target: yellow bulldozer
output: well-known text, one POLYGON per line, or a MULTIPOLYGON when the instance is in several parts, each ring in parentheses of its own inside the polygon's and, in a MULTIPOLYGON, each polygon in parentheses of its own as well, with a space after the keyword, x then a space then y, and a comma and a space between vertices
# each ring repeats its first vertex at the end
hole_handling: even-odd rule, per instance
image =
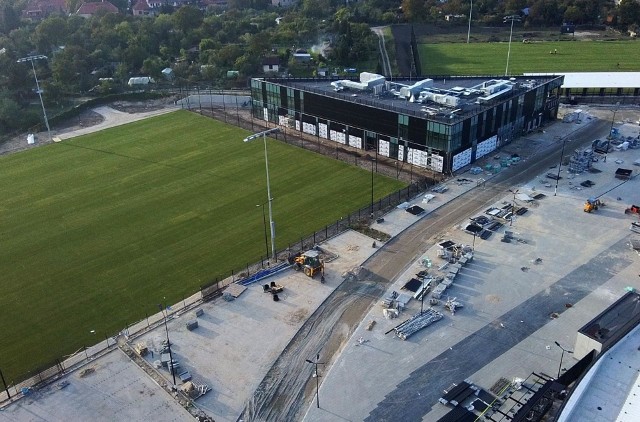
POLYGON ((324 262, 320 259, 320 255, 318 251, 314 250, 310 250, 301 254, 294 259, 293 266, 296 271, 303 270, 305 275, 312 278, 319 273, 321 274, 321 282, 324 282, 324 262))
POLYGON ((600 199, 593 197, 589 198, 588 198, 584 205, 584 209, 583 207, 584 212, 592 213, 590 212, 595 211, 596 211, 601 207, 605 206, 605 203, 600 200, 600 199))

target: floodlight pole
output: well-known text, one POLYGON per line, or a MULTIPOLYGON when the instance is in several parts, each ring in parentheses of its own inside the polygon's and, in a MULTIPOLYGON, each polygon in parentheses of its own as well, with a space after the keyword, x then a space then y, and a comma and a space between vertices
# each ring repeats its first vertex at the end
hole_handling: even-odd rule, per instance
POLYGON ((564 354, 566 353, 571 354, 574 352, 563 348, 559 343, 559 342, 556 341, 554 342, 562 351, 560 363, 558 370, 557 380, 558 379, 560 378, 563 360, 564 354))
POLYGON ((471 0, 470 5, 469 18, 468 25, 467 44, 469 44, 470 40, 470 33, 472 16, 473 0, 471 0))
POLYGON ((510 16, 505 17, 503 22, 511 21, 511 25, 509 41, 508 50, 507 61, 506 65, 505 76, 509 75, 508 74, 509 62, 512 37, 513 27, 514 21, 520 21, 520 17, 512 15, 510 16))
POLYGON ((271 247, 272 257, 276 262, 277 260, 275 238, 275 224, 273 220, 272 205, 273 198, 272 198, 270 190, 270 183, 268 159, 267 144, 266 137, 267 135, 279 132, 281 130, 278 128, 273 128, 251 135, 243 140, 245 142, 249 142, 262 136, 264 144, 265 162, 266 174, 267 192, 269 208, 270 233, 271 235, 271 247))
POLYGON ((18 59, 17 62, 20 63, 30 61, 33 69, 36 86, 39 97, 41 104, 46 128, 48 133, 49 139, 51 142, 52 138, 50 128, 47 116, 45 107, 43 101, 42 94, 37 77, 37 74, 35 69, 34 60, 39 60, 43 59, 46 60, 48 56, 42 55, 33 55, 18 59))
POLYGON ((173 365, 174 363, 172 355, 172 351, 167 324, 167 315, 162 305, 158 303, 158 307, 162 314, 164 318, 164 324, 166 333, 167 345, 169 353, 169 358, 170 360, 168 366, 173 378, 173 389, 174 391, 177 387, 175 373, 175 369, 173 365))
POLYGON ((269 259, 269 249, 268 244, 267 227, 266 222, 265 209, 264 205, 266 205, 266 201, 265 203, 257 205, 256 206, 256 207, 260 207, 262 208, 263 220, 264 233, 265 243, 265 248, 267 262, 269 259))

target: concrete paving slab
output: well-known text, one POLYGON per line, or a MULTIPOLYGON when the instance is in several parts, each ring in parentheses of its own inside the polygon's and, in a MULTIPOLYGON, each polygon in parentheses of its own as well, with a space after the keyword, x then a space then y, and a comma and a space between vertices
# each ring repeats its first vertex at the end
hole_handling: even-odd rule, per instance
MULTIPOLYGON (((323 248, 338 255, 338 259, 326 264, 324 285, 318 278, 312 279, 292 269, 265 280, 264 284, 273 281, 284 287, 278 302, 273 302, 271 294, 263 292, 262 283, 252 284, 239 298, 228 302, 220 298, 197 307, 203 311, 203 316, 197 317, 198 327, 191 332, 186 327, 186 321, 195 318, 192 311, 172 318, 168 325, 174 358, 180 362, 180 371, 188 370, 196 384, 207 384, 212 390, 196 400, 197 406, 218 421, 236 421, 248 400, 282 351, 307 318, 343 280, 342 275, 362 262, 376 250, 371 247, 372 239, 357 232, 349 231, 322 244, 323 248)), ((150 364, 159 358, 160 343, 167 338, 162 326, 135 341, 145 342, 154 353, 145 357, 150 364)), ((171 377, 167 369, 160 369, 163 376, 172 384, 171 377)))
POLYGON ((127 356, 117 348, 113 351, 54 383, 36 391, 0 411, 0 421, 92 421, 133 420, 182 421, 191 419, 191 415, 163 390, 145 373, 129 360, 127 356), (60 388, 62 381, 68 382, 67 386, 60 388))
MULTIPOLYGON (((462 268, 453 285, 445 294, 458 298, 465 306, 453 316, 445 313, 445 318, 403 342, 387 332, 420 308, 420 303, 414 300, 398 319, 387 320, 382 317, 380 305, 375 305, 357 329, 339 358, 323 377, 320 393, 324 405, 319 409, 310 407, 305 417, 306 421, 349 420, 436 420, 448 410, 436 402, 444 383, 469 377, 487 390, 500 376, 525 378, 534 371, 556 374, 559 362, 559 352, 553 341, 572 346, 578 328, 622 295, 626 286, 639 287, 640 262, 628 246, 630 234, 624 208, 629 205, 616 200, 618 196, 637 202, 640 190, 633 180, 602 196, 612 204, 593 214, 583 213, 584 191, 574 189, 567 183, 560 184, 557 196, 542 186, 538 177, 518 189, 544 193, 548 196, 532 204, 528 213, 514 219, 512 227, 506 226, 488 240, 476 239, 474 260, 462 268), (506 229, 525 242, 503 243, 498 239, 506 229), (372 319, 378 322, 372 331, 366 331, 365 324, 372 319), (542 258, 542 263, 536 264, 536 258, 542 258)), ((605 191, 617 185, 611 181, 613 168, 609 158, 602 172, 588 177, 605 191)), ((459 229, 463 222, 446 230, 441 237, 471 245, 473 237, 459 229)), ((390 288, 399 292, 406 281, 423 268, 419 257, 390 288)), ((425 254, 433 263, 432 272, 440 263, 435 246, 425 254)), ((612 154, 625 154, 630 159, 640 154, 638 149, 612 154)), ((508 194, 497 205, 512 202, 513 195, 508 194)), ((556 143, 562 131, 548 133, 556 143)))

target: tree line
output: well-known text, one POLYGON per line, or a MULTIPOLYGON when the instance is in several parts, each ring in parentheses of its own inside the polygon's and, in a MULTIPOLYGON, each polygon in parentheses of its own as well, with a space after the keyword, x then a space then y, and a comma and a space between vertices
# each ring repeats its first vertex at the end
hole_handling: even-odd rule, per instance
MULTIPOLYGON (((404 0, 400 3, 394 0, 301 0, 297 6, 287 9, 271 6, 270 0, 229 0, 226 8, 202 7, 197 2, 175 9, 165 5, 157 16, 139 17, 131 15, 127 0, 112 0, 122 13, 98 13, 88 19, 74 14, 53 14, 37 22, 21 18, 28 0, 0 0, 0 132, 39 122, 39 110, 29 106, 36 97, 30 63, 17 63, 19 58, 35 54, 46 55, 47 59, 34 62, 47 105, 61 105, 70 97, 88 93, 100 95, 118 90, 131 76, 149 76, 162 81, 162 70, 169 67, 179 82, 203 81, 219 88, 232 83, 227 77, 227 71, 235 70, 242 80, 261 73, 263 57, 278 56, 290 73, 304 75, 314 72, 309 65, 301 65, 292 58, 297 48, 310 50, 315 46, 332 46, 320 52, 313 50, 314 66, 342 66, 355 67, 360 63, 376 63, 377 41, 369 26, 408 22, 434 22, 443 20, 443 14, 469 14, 469 3, 461 0, 404 0)), ((536 0, 531 3, 524 0, 476 0, 473 7, 474 22, 489 24, 509 13, 526 13, 526 23, 533 25, 556 25, 567 19, 579 24, 603 22, 603 17, 614 16, 615 24, 631 26, 639 24, 640 6, 635 0, 624 0, 617 6, 606 0, 536 0)), ((80 0, 67 0, 68 10, 76 10, 80 0)))

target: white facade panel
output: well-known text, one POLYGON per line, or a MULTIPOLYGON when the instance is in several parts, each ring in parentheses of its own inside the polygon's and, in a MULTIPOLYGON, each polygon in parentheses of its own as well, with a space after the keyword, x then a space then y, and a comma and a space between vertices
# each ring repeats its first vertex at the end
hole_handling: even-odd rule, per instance
POLYGON ((477 144, 476 155, 476 160, 494 151, 497 147, 497 136, 495 135, 477 144))
POLYGON ((321 123, 318 124, 319 131, 319 135, 321 138, 328 139, 328 130, 327 124, 321 123))
POLYGON ((472 153, 472 148, 468 148, 468 149, 461 152, 457 154, 453 157, 452 166, 452 171, 456 171, 461 168, 471 163, 471 159, 472 153))
POLYGON ((383 155, 381 156, 389 157, 390 149, 390 145, 389 141, 379 140, 378 149, 378 154, 383 155))

